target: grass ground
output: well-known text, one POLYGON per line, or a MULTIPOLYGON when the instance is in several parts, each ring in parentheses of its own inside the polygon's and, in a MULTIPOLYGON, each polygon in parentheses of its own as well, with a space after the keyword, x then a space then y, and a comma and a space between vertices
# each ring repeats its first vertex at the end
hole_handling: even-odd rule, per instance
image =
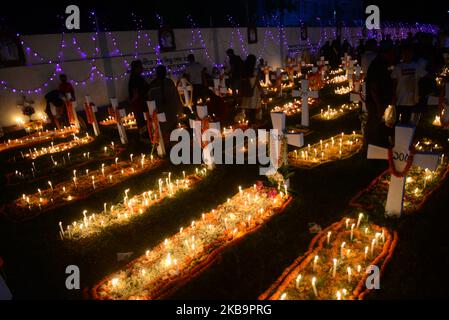
MULTIPOLYGON (((215 207, 237 191, 238 185, 249 186, 259 179, 258 166, 220 166, 204 181, 195 188, 156 206, 134 223, 112 229, 93 241, 75 244, 60 241, 58 235, 58 222, 68 223, 81 216, 82 209, 101 210, 104 202, 112 203, 122 198, 124 190, 129 187, 132 193, 152 187, 159 176, 166 171, 179 172, 193 168, 185 166, 175 167, 168 163, 161 168, 130 180, 115 188, 102 192, 87 200, 44 215, 33 220, 18 224, 0 221, 0 255, 4 258, 6 279, 15 297, 19 299, 82 299, 82 291, 68 291, 65 287, 65 269, 67 265, 74 264, 80 267, 82 288, 90 286, 106 275, 120 268, 125 263, 116 261, 116 252, 133 252, 133 257, 137 257, 153 246, 173 234, 181 227, 200 217, 202 213, 215 207)), ((386 168, 386 161, 367 161, 362 153, 349 159, 327 164, 311 170, 296 170, 290 181, 295 200, 283 213, 275 217, 256 233, 248 237, 240 244, 225 251, 219 262, 177 292, 172 299, 254 299, 269 286, 296 257, 304 253, 313 235, 309 233, 309 223, 314 222, 324 227, 344 217, 348 201, 386 168)), ((449 268, 449 252, 447 196, 449 192, 449 184, 447 180, 439 191, 435 193, 420 212, 393 222, 381 221, 397 229, 399 233, 399 243, 394 257, 381 280, 381 289, 370 295, 369 299, 410 299, 448 296, 449 278, 446 273, 449 268)), ((356 112, 335 121, 327 122, 312 122, 312 133, 306 137, 306 143, 313 143, 341 132, 351 132, 360 128, 356 112)), ((324 92, 322 105, 338 104, 335 97, 331 97, 324 92)), ((441 134, 429 127, 418 131, 418 135, 441 134)), ((14 195, 10 192, 2 192, 3 202, 14 195)), ((131 150, 143 149, 141 144, 130 145, 131 150)), ((289 124, 300 123, 298 118, 287 119, 289 124)), ((431 114, 423 121, 429 124, 431 114)), ((318 106, 311 113, 320 112, 318 106)))

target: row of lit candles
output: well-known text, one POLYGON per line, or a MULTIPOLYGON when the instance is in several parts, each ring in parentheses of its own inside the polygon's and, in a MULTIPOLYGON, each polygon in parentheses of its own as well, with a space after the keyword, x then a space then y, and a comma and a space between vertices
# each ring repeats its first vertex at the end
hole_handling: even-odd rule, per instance
MULTIPOLYGON (((129 189, 125 189, 123 201, 114 205, 110 205, 109 210, 107 203, 104 203, 102 212, 95 214, 87 215, 88 211, 83 210, 83 220, 75 221, 64 229, 61 222, 59 222, 60 234, 61 239, 69 239, 89 236, 96 232, 100 231, 107 227, 116 223, 128 223, 130 219, 145 212, 149 207, 167 197, 172 197, 180 191, 188 189, 191 185, 191 181, 194 177, 193 175, 187 177, 184 170, 182 179, 176 179, 174 182, 171 177, 171 172, 168 173, 168 177, 164 179, 160 178, 158 181, 158 188, 153 190, 146 191, 142 193, 129 198, 129 189)), ((206 176, 207 170, 204 168, 199 171, 197 167, 195 171, 195 178, 201 178, 206 176)))
POLYGON ((294 152, 294 158, 297 160, 310 161, 315 162, 319 161, 319 157, 323 161, 328 158, 334 153, 336 153, 338 148, 339 157, 341 158, 343 150, 344 142, 351 150, 353 146, 358 146, 361 142, 354 131, 352 135, 346 135, 342 132, 337 138, 332 137, 330 140, 330 144, 327 142, 323 142, 323 140, 320 140, 319 144, 316 144, 312 147, 309 143, 306 150, 300 150, 300 155, 297 149, 294 152), (336 139, 338 139, 338 144, 336 140, 336 139))
POLYGON ((186 228, 180 228, 178 233, 163 242, 152 250, 147 250, 144 256, 138 259, 138 263, 128 266, 128 271, 121 271, 111 277, 104 285, 110 288, 108 291, 110 296, 123 297, 127 288, 127 284, 132 284, 133 295, 144 294, 144 288, 149 288, 150 282, 162 277, 166 274, 170 276, 174 276, 187 271, 192 259, 195 260, 208 252, 203 252, 203 248, 220 239, 226 240, 226 233, 235 238, 239 233, 251 228, 258 219, 262 219, 267 214, 282 205, 283 200, 287 196, 283 193, 278 193, 274 199, 269 198, 264 192, 260 194, 255 184, 253 187, 244 190, 239 186, 239 193, 209 213, 202 215, 199 221, 194 221, 186 228))
MULTIPOLYGON (((352 219, 345 219, 345 227, 347 231, 350 231, 349 239, 340 243, 339 257, 332 257, 332 267, 329 271, 332 279, 336 278, 338 268, 343 266, 343 269, 346 274, 348 286, 353 283, 355 274, 361 276, 364 272, 363 265, 351 266, 350 259, 352 251, 348 248, 348 244, 352 243, 356 241, 360 241, 363 239, 356 239, 355 234, 355 230, 358 229, 362 232, 362 225, 361 224, 364 218, 364 214, 360 213, 356 222, 352 219)), ((383 228, 381 232, 376 232, 371 239, 369 236, 370 232, 369 226, 363 229, 363 235, 369 237, 369 245, 364 247, 364 263, 366 267, 369 262, 367 258, 373 258, 377 247, 385 243, 385 233, 383 228)), ((318 281, 317 267, 320 260, 319 255, 315 255, 311 263, 312 274, 310 277, 310 282, 313 293, 316 298, 319 298, 317 285, 318 281)), ((300 290, 300 284, 304 281, 304 277, 302 273, 298 273, 294 282, 296 290, 300 290)), ((337 290, 335 297, 338 300, 342 300, 349 292, 344 288, 337 290)), ((331 248, 332 231, 329 231, 326 236, 326 243, 328 248, 331 248)), ((285 292, 280 295, 280 300, 286 300, 289 298, 285 292)))

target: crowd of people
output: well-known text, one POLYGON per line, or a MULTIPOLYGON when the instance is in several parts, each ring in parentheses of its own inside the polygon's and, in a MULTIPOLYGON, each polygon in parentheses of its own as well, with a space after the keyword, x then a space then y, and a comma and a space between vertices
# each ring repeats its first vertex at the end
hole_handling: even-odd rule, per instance
MULTIPOLYGON (((366 81, 366 102, 365 119, 362 124, 365 135, 366 144, 387 145, 392 143, 391 138, 393 126, 398 123, 407 124, 417 124, 427 105, 427 97, 435 88, 435 76, 446 62, 443 56, 448 54, 447 49, 443 49, 433 35, 421 33, 414 35, 409 35, 406 39, 393 41, 387 34, 380 43, 374 39, 361 40, 355 48, 347 41, 334 40, 331 44, 328 40, 317 54, 317 58, 321 56, 328 60, 331 68, 339 67, 345 54, 349 55, 359 62, 366 81), (386 120, 386 112, 390 119, 386 120)), ((226 54, 226 61, 222 69, 215 65, 210 71, 195 59, 193 54, 187 55, 187 64, 182 78, 186 79, 192 86, 192 106, 194 110, 197 101, 210 101, 215 108, 212 112, 228 118, 231 113, 226 108, 223 98, 210 89, 217 79, 226 82, 226 86, 232 90, 232 104, 240 109, 251 124, 263 121, 262 97, 263 93, 260 83, 264 78, 265 62, 250 53, 244 60, 232 49, 227 49, 226 54)), ((142 138, 146 133, 146 123, 143 114, 147 110, 146 101, 155 100, 159 112, 164 112, 167 121, 161 124, 164 139, 168 145, 170 132, 177 126, 179 114, 189 112, 183 105, 179 96, 176 82, 167 77, 167 68, 163 65, 158 65, 155 70, 155 75, 149 83, 143 74, 144 69, 141 60, 134 60, 131 65, 128 87, 128 99, 127 106, 128 112, 133 112, 142 138)), ((64 109, 66 98, 75 99, 75 92, 66 75, 61 75, 59 89, 47 93, 47 114, 51 120, 55 118, 61 123, 67 124, 67 117, 64 109), (51 110, 51 105, 57 110, 51 110)))

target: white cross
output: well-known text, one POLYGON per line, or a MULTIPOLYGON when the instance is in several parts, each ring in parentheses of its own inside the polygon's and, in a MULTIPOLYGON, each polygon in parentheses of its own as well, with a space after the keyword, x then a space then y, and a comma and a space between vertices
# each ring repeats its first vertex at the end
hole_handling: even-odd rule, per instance
MULTIPOLYGON (((440 114, 440 120, 442 124, 444 123, 448 123, 449 121, 449 83, 446 83, 445 88, 445 93, 444 106, 442 114, 440 114)), ((428 105, 435 105, 439 106, 440 102, 440 101, 439 97, 429 96, 428 99, 428 105)), ((444 129, 449 130, 449 126, 445 127, 443 127, 444 129)))
POLYGON ((270 69, 272 69, 268 66, 265 66, 263 72, 264 70, 265 80, 264 85, 268 87, 269 86, 271 86, 270 75, 270 69))
POLYGON ((317 65, 320 69, 321 77, 322 80, 324 80, 327 69, 327 65, 330 63, 327 61, 326 61, 324 56, 322 56, 321 55, 320 60, 317 61, 317 65))
MULTIPOLYGON (((207 106, 197 106, 197 112, 198 116, 201 120, 192 120, 191 126, 193 129, 194 137, 194 141, 196 141, 202 149, 203 134, 202 136, 202 120, 206 118, 208 115, 208 111, 207 106)), ((214 157, 212 155, 207 145, 204 151, 204 160, 209 170, 214 169, 215 165, 214 157)), ((220 122, 209 122, 209 129, 214 130, 216 134, 220 133, 220 122)))
POLYGON ((346 70, 346 74, 348 78, 349 82, 349 87, 351 88, 353 87, 353 83, 354 67, 354 62, 353 60, 349 60, 348 65, 346 70))
POLYGON ((116 116, 116 120, 117 128, 119 133, 120 139, 122 144, 127 144, 128 142, 128 140, 125 128, 124 127, 121 120, 122 115, 119 112, 123 111, 121 110, 117 111, 118 109, 118 99, 116 98, 112 98, 110 99, 111 105, 112 107, 116 116))
MULTIPOLYGON (((392 150, 393 158, 393 163, 396 170, 400 172, 406 168, 412 142, 415 131, 415 127, 407 126, 395 126, 395 145, 392 150)), ((385 210, 386 217, 399 217, 403 211, 403 203, 406 177, 397 177, 391 173, 391 177, 385 210)), ((437 169, 439 158, 439 154, 423 153, 417 153, 414 156, 412 165, 419 166, 434 171, 437 169)), ((388 159, 388 149, 379 146, 369 145, 367 157, 369 159, 388 159)))
MULTIPOLYGON (((161 128, 159 124, 161 121, 161 123, 166 122, 166 118, 165 113, 157 113, 157 119, 158 119, 157 123, 151 121, 151 125, 154 131, 154 132, 158 131, 159 142, 158 140, 157 151, 160 158, 165 157, 166 153, 166 150, 163 137, 161 128)), ((157 112, 156 103, 155 101, 147 101, 147 106, 149 111, 149 115, 152 119, 154 112, 157 112)), ((144 116, 146 117, 146 115, 144 112, 144 116)))
POLYGON ((285 133, 285 127, 286 117, 285 113, 281 112, 271 112, 271 117, 273 128, 270 133, 270 159, 272 164, 276 170, 284 164, 287 164, 287 145, 283 151, 282 148, 282 141, 286 136, 288 145, 292 145, 298 147, 302 147, 304 144, 304 135, 301 133, 285 133))
POLYGON ((80 127, 80 125, 77 113, 76 111, 77 103, 76 101, 72 101, 72 97, 70 93, 66 93, 66 107, 71 110, 74 117, 75 124, 74 122, 74 124, 77 129, 81 128, 80 127))
POLYGON ((90 107, 92 111, 93 121, 93 123, 92 124, 95 136, 99 136, 100 132, 99 126, 97 120, 95 113, 97 112, 97 108, 91 101, 91 97, 89 96, 85 96, 85 103, 86 115, 90 107))
POLYGON ((307 127, 309 126, 309 111, 308 98, 318 98, 318 91, 310 91, 309 88, 308 80, 304 79, 302 80, 301 81, 301 90, 292 90, 292 96, 295 97, 301 97, 302 102, 301 117, 301 125, 307 127))
POLYGON ((178 90, 179 94, 184 96, 184 106, 190 108, 191 110, 192 106, 192 103, 193 87, 185 78, 181 78, 180 82, 181 86, 178 90))

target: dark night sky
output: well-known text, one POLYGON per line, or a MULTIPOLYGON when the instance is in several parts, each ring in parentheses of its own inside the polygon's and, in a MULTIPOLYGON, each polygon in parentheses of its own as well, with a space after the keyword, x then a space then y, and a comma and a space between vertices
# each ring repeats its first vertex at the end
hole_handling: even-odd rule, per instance
MULTIPOLYGON (((40 0, 32 3, 24 3, 20 1, 3 1, 0 10, 1 26, 7 28, 11 31, 27 34, 34 33, 57 33, 61 31, 62 20, 57 18, 58 15, 64 15, 65 7, 69 4, 78 4, 81 10, 81 31, 93 31, 93 26, 87 15, 93 9, 95 9, 103 26, 107 26, 110 30, 130 30, 136 28, 130 16, 133 12, 144 19, 143 28, 158 28, 157 12, 164 17, 164 21, 173 27, 190 27, 186 22, 186 16, 191 13, 195 22, 204 27, 210 26, 211 22, 216 26, 229 26, 226 19, 227 14, 232 15, 239 24, 246 25, 247 18, 245 2, 248 2, 248 8, 250 15, 256 13, 257 0, 234 0, 222 1, 224 6, 220 7, 220 1, 214 0, 205 1, 201 0, 182 1, 174 0, 100 1, 71 0, 49 1, 40 0)), ((381 11, 381 19, 409 22, 417 22, 417 21, 438 23, 449 20, 449 0, 406 1, 390 0, 371 0, 365 1, 365 6, 369 4, 378 4, 381 11)))

